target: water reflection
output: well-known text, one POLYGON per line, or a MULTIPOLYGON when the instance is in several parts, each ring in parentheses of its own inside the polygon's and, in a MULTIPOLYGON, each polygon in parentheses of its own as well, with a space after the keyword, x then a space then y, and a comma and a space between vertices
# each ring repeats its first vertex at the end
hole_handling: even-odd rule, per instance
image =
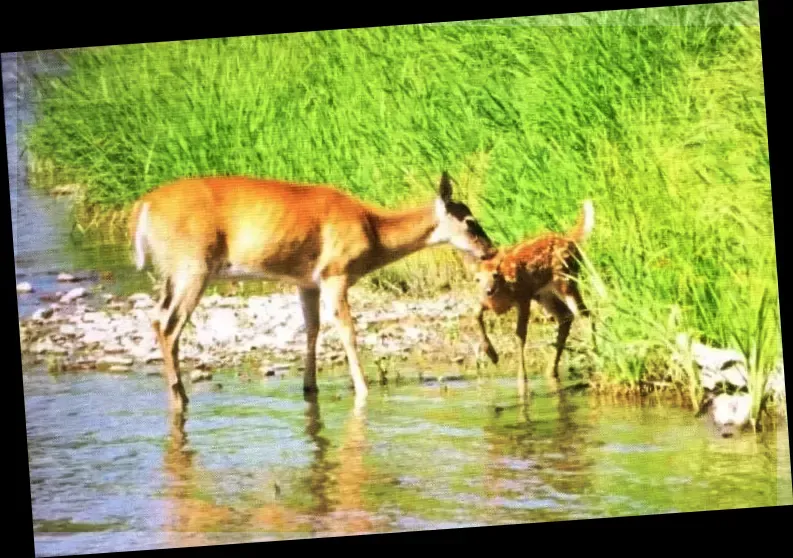
POLYGON ((231 510, 213 503, 197 496, 201 487, 194 464, 195 452, 187 447, 187 436, 185 430, 185 415, 173 413, 169 418, 170 422, 169 438, 164 457, 164 467, 166 478, 166 499, 168 503, 165 524, 166 542, 168 546, 196 546, 210 544, 205 532, 221 530, 230 523, 231 510))
POLYGON ((484 486, 495 515, 500 516, 499 521, 545 521, 569 519, 576 509, 575 501, 592 488, 594 460, 588 455, 589 428, 577 419, 578 407, 566 392, 561 391, 549 398, 531 398, 526 395, 519 397, 519 403, 513 414, 503 413, 499 416, 494 416, 484 428, 488 459, 485 474, 484 486))
POLYGON ((344 426, 341 442, 333 457, 333 443, 324 434, 317 394, 305 395, 305 434, 312 447, 310 464, 300 472, 295 482, 286 481, 283 486, 271 479, 259 483, 257 492, 240 495, 246 502, 238 501, 230 505, 219 504, 225 495, 196 464, 196 453, 187 447, 186 418, 180 414, 172 414, 169 440, 164 459, 166 483, 168 546, 189 546, 213 544, 222 541, 210 535, 231 532, 255 534, 257 540, 266 539, 370 533, 385 528, 383 519, 369 512, 364 494, 370 474, 364 460, 367 449, 365 406, 355 405, 350 411, 344 426), (309 501, 301 500, 303 494, 309 494, 309 501), (293 484, 296 490, 288 490, 293 484))

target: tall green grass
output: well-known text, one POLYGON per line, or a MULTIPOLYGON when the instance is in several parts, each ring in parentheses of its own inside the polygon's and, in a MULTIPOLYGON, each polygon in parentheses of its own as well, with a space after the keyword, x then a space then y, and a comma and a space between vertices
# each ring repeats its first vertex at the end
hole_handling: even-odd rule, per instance
MULTIPOLYGON (((757 315, 754 292, 777 290, 759 27, 756 2, 745 2, 626 11, 109 47, 82 50, 66 55, 72 71, 68 76, 39 81, 38 116, 27 142, 44 186, 67 181, 82 184, 85 206, 119 210, 159 183, 187 175, 240 173, 338 185, 370 201, 396 206, 431 197, 439 171, 447 168, 459 183, 458 190, 497 241, 505 244, 544 230, 571 226, 585 197, 594 199, 597 226, 586 252, 603 285, 600 294, 587 287, 599 314, 602 340, 613 348, 611 372, 630 384, 646 375, 645 353, 625 350, 631 341, 653 347, 670 346, 674 334, 666 326, 671 308, 680 308, 684 326, 715 346, 729 344, 739 325, 757 315)), ((457 285, 465 275, 462 264, 450 251, 420 254, 374 275, 370 284, 403 292, 457 285)))

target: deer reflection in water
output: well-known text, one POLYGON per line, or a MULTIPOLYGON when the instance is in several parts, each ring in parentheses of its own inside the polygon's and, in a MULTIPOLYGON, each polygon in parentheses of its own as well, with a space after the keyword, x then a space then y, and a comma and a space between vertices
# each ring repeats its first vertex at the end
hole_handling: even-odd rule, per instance
POLYGON ((484 478, 485 495, 494 520, 498 522, 565 520, 569 518, 572 503, 592 487, 593 461, 587 455, 587 426, 576 420, 577 407, 567 391, 561 390, 551 397, 557 412, 546 414, 543 408, 545 402, 529 402, 529 394, 520 394, 516 414, 504 413, 494 417, 484 430, 487 443, 488 461, 484 478), (514 514, 516 508, 525 510, 524 518, 514 514), (511 505, 505 506, 503 500, 509 500, 511 505))
POLYGON ((170 440, 165 456, 165 469, 168 482, 166 497, 169 503, 167 524, 168 546, 196 546, 223 542, 212 538, 213 533, 238 533, 237 539, 258 540, 372 533, 385 530, 384 520, 367 511, 364 491, 370 476, 363 459, 367 448, 366 431, 366 408, 359 401, 351 411, 346 422, 342 439, 333 459, 333 443, 322 434, 323 427, 317 394, 305 394, 306 406, 305 416, 306 422, 305 432, 314 447, 312 462, 304 478, 289 485, 296 489, 283 488, 271 481, 261 483, 262 489, 256 494, 245 494, 245 499, 254 504, 222 505, 217 503, 219 489, 212 486, 213 481, 194 464, 195 453, 187 448, 186 419, 183 413, 172 413, 170 440), (311 497, 307 503, 300 492, 308 493, 311 497), (201 491, 208 496, 199 497, 201 491))

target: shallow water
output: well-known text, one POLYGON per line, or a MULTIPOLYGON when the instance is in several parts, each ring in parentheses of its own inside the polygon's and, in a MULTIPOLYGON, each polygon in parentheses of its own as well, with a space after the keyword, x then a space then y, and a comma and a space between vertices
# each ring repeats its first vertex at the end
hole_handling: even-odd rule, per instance
MULTIPOLYGON (((24 369, 23 373, 36 551, 38 555, 60 555, 355 533, 392 531, 775 505, 793 503, 787 431, 722 440, 686 410, 657 406, 605 406, 584 395, 534 396, 527 406, 516 405, 514 381, 450 382, 446 393, 435 384, 373 389, 363 416, 355 415, 347 378, 319 378, 321 393, 317 403, 304 401, 299 379, 244 382, 232 374, 217 373, 213 382, 191 385, 191 405, 186 425, 170 423, 162 378, 142 370, 120 375, 86 373, 52 376, 39 369, 24 369)), ((77 274, 119 270, 118 279, 146 281, 140 274, 127 274, 131 263, 122 246, 81 247, 69 236, 68 201, 36 195, 27 185, 17 134, 30 115, 24 102, 25 76, 17 76, 15 62, 4 55, 3 62, 13 228, 17 281, 30 281, 37 292, 17 297, 22 317, 40 306, 39 295, 71 288, 54 281, 59 270, 77 274)), ((114 281, 107 288, 131 289, 114 281)))
POLYGON ((38 64, 23 61, 14 53, 3 53, 3 82, 7 152, 9 163, 9 192, 11 208, 14 252, 17 282, 25 281, 32 284, 35 292, 18 295, 18 305, 20 317, 28 316, 41 305, 40 296, 68 290, 76 285, 59 283, 55 280, 59 272, 68 272, 89 279, 80 283, 81 287, 94 285, 97 271, 111 271, 118 280, 103 285, 115 292, 128 293, 147 285, 146 275, 129 273, 133 268, 128 247, 121 242, 96 242, 89 244, 80 241, 79 235, 72 235, 72 223, 70 217, 70 199, 66 197, 52 197, 29 187, 22 134, 25 126, 34 118, 30 96, 31 78, 32 73, 62 73, 66 70, 53 59, 44 57, 38 64))
POLYGON ((586 395, 534 395, 526 406, 519 406, 512 381, 453 382, 445 393, 436 386, 407 385, 396 388, 374 388, 361 416, 356 415, 346 380, 320 380, 321 393, 316 403, 303 401, 300 379, 241 382, 233 373, 216 375, 212 382, 193 385, 187 423, 171 425, 162 379, 142 372, 125 375, 91 374, 52 376, 37 370, 24 375, 36 555, 71 554, 356 533, 380 532, 793 504, 787 431, 722 440, 687 411, 661 406, 602 406, 586 395), (494 404, 507 408, 497 414, 494 404))

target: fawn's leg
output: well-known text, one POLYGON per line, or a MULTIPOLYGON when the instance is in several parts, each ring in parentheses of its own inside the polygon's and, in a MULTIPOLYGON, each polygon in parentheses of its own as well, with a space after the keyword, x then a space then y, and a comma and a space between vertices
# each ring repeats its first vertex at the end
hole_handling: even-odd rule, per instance
POLYGON ((519 367, 518 374, 518 390, 521 396, 525 394, 527 379, 527 375, 525 367, 525 346, 527 334, 531 300, 518 303, 518 311, 516 333, 518 344, 519 367))
POLYGON ((499 357, 492 344, 487 334, 483 316, 486 308, 481 304, 476 316, 476 320, 478 325, 478 330, 480 334, 481 344, 486 354, 495 365, 499 362, 499 357))
POLYGON ((300 288, 299 292, 306 329, 306 337, 307 341, 305 361, 304 384, 304 392, 309 393, 316 393, 318 390, 316 380, 316 348, 320 324, 320 289, 300 288))
POLYGON ((576 304, 580 315, 587 318, 590 323, 592 343, 595 352, 597 352, 597 348, 596 325, 594 317, 591 311, 585 303, 583 299, 577 284, 573 282, 569 287, 569 292, 576 304))
POLYGON ((546 375, 553 390, 557 391, 559 387, 559 375, 558 370, 560 359, 570 332, 571 326, 575 315, 566 302, 563 300, 564 294, 560 293, 548 292, 541 298, 541 302, 544 308, 554 317, 558 324, 557 337, 555 345, 556 349, 555 355, 549 364, 546 375))

